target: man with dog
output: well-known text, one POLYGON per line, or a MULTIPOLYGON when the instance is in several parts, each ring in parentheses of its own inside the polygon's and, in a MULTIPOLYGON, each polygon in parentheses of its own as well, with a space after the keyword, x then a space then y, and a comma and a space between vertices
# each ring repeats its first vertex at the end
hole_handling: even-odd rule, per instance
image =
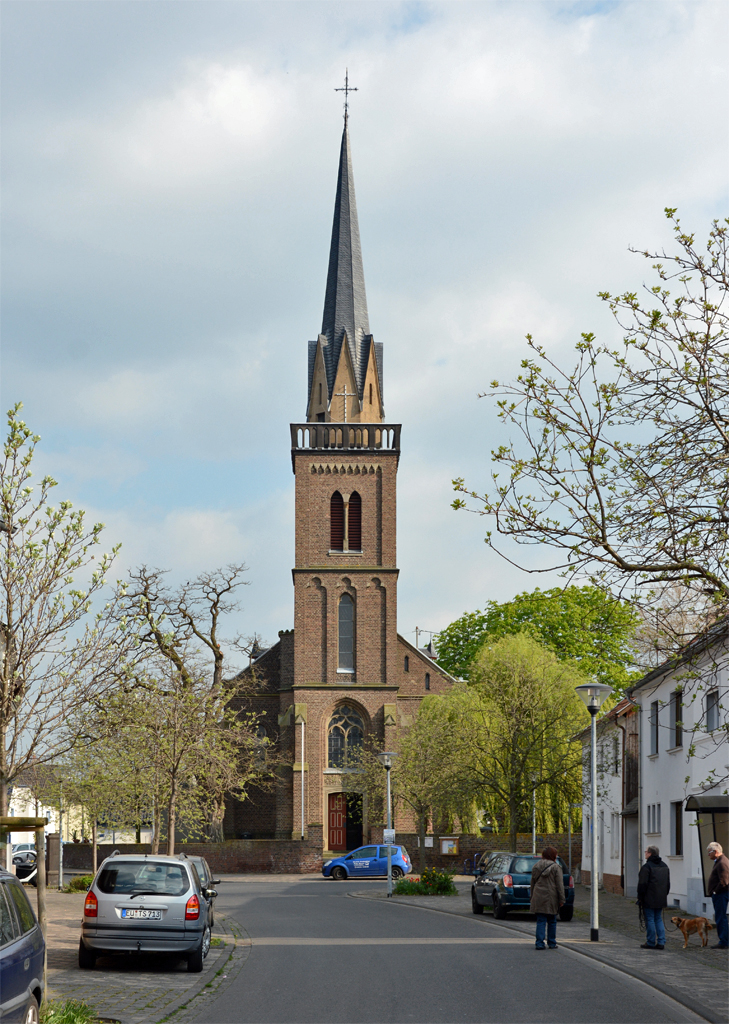
POLYGON ((663 910, 667 905, 667 900, 670 889, 670 872, 668 866, 660 859, 658 846, 648 846, 645 852, 646 860, 639 873, 637 892, 638 902, 641 916, 645 921, 647 942, 640 947, 646 949, 663 950, 665 946, 665 929, 663 919, 663 910))
POLYGON ((708 856, 713 860, 714 866, 708 881, 708 893, 712 898, 718 941, 712 948, 724 949, 729 948, 729 924, 727 920, 727 910, 729 903, 729 859, 724 855, 722 846, 716 842, 711 842, 707 848, 708 856))

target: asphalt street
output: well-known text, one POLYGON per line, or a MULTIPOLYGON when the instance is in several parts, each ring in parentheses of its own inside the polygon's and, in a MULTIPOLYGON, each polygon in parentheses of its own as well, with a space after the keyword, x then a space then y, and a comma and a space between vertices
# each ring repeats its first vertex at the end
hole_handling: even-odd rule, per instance
POLYGON ((552 1022, 559 1024, 640 1024, 702 1020, 651 987, 566 949, 536 951, 531 938, 507 931, 485 918, 460 918, 378 900, 353 899, 347 893, 383 887, 383 881, 335 882, 319 878, 287 880, 272 878, 265 880, 226 881, 219 886, 218 908, 237 923, 252 948, 239 974, 197 1020, 202 1024, 400 1024, 419 1021, 423 1024, 552 1022))

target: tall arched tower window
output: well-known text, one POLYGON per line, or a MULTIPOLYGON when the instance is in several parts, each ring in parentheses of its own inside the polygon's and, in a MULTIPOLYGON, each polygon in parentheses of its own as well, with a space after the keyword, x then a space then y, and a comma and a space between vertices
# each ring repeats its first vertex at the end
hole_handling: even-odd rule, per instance
POLYGON ((331 498, 330 507, 330 549, 333 551, 342 551, 344 547, 344 503, 342 495, 339 491, 335 491, 331 498))
POLYGON ((351 494, 348 504, 348 549, 352 551, 361 551, 362 547, 362 533, 361 529, 362 509, 361 497, 356 491, 351 494))
POLYGON ((354 640, 355 618, 355 607, 353 599, 347 593, 340 598, 338 613, 338 670, 354 672, 354 640))
POLYGON ((348 705, 342 705, 336 711, 330 721, 328 732, 328 768, 343 768, 353 761, 362 746, 364 735, 364 722, 359 712, 354 708, 348 705))

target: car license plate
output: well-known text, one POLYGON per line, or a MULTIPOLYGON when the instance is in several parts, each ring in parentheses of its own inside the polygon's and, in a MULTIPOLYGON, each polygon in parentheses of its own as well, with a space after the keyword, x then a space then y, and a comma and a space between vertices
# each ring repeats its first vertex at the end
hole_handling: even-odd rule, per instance
POLYGON ((130 918, 148 920, 161 920, 161 910, 152 910, 139 908, 129 909, 121 909, 121 917, 128 919, 130 918))

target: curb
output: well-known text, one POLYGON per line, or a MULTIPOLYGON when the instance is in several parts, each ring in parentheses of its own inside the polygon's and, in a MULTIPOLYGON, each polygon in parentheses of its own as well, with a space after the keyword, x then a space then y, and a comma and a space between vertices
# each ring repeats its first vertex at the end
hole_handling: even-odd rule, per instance
POLYGON ((187 997, 184 1002, 165 1014, 156 1024, 186 1024, 198 1017, 205 1004, 214 999, 238 977, 250 954, 251 938, 239 922, 229 920, 227 916, 216 910, 216 924, 221 930, 231 948, 228 956, 222 963, 211 980, 197 991, 187 997))
MULTIPOLYGON (((689 996, 637 969, 624 966, 597 952, 566 940, 558 944, 571 951, 601 963, 644 983, 672 999, 703 1018, 711 1024, 726 1024, 726 1018, 717 1016, 714 1011, 689 996)), ((385 904, 390 905, 398 905, 415 909, 450 914, 451 912, 435 905, 421 906, 410 903, 399 903, 392 899, 385 899, 385 904)), ((532 935, 531 931, 494 920, 487 922, 505 930, 532 935)), ((366 894, 349 892, 348 897, 360 899, 383 899, 385 898, 366 894)))

